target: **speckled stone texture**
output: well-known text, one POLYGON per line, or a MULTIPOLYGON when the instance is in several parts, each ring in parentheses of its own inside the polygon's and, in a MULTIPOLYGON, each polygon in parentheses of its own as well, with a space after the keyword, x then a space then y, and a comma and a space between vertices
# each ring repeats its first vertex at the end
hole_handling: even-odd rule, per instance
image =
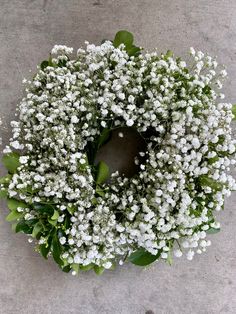
MULTIPOLYGON (((147 269, 137 268, 128 264, 113 271, 108 271, 99 278, 92 272, 81 274, 78 278, 62 273, 52 261, 45 261, 33 251, 32 245, 28 243, 24 235, 12 233, 10 225, 4 220, 7 213, 6 205, 2 201, 0 209, 0 314, 87 314, 203 314, 236 314, 236 194, 226 201, 225 211, 219 214, 222 225, 222 232, 211 237, 213 245, 205 255, 197 256, 190 262, 184 259, 176 260, 171 268, 161 261, 147 269)), ((118 0, 0 0, 0 115, 4 122, 2 133, 5 145, 10 137, 9 121, 13 119, 16 105, 22 96, 22 78, 30 76, 29 70, 34 71, 36 64, 47 57, 52 45, 57 44, 73 45, 77 49, 85 40, 98 43, 104 38, 112 38, 117 30, 124 29, 132 31, 135 35, 136 43, 150 50, 156 46, 160 52, 170 49, 184 57, 188 48, 192 46, 218 56, 218 60, 227 66, 230 79, 225 86, 226 100, 236 103, 236 4, 235 0, 118 0)), ((5 173, 1 167, 1 174, 5 173)))

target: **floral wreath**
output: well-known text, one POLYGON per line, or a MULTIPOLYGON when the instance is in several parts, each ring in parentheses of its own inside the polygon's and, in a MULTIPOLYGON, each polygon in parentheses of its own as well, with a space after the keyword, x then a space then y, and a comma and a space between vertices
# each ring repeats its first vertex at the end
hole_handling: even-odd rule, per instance
POLYGON ((224 207, 224 197, 230 195, 230 191, 235 189, 235 181, 228 173, 230 165, 235 164, 235 141, 231 136, 232 105, 221 101, 224 97, 220 90, 227 73, 223 68, 218 69, 216 60, 191 48, 188 64, 180 58, 175 58, 170 50, 165 54, 143 53, 141 48, 134 45, 132 33, 120 30, 113 41, 105 40, 99 47, 86 42, 86 49, 78 49, 76 57, 72 58, 73 48, 57 45, 52 49, 49 60, 42 62, 32 80, 24 80, 26 87, 26 95, 18 106, 18 120, 11 123, 13 134, 9 144, 4 150, 3 162, 8 171, 7 175, 1 179, 1 196, 6 198, 10 212, 6 219, 12 221, 15 232, 23 232, 30 236, 29 241, 34 241, 37 250, 46 258, 51 255, 61 269, 74 275, 81 270, 93 269, 98 274, 128 260, 136 265, 145 266, 159 259, 172 263, 172 255, 179 257, 184 254, 190 261, 195 253, 202 254, 211 243, 206 234, 218 232, 220 227, 213 214, 224 207), (118 172, 110 173, 108 165, 101 159, 97 164, 96 157, 98 150, 116 135, 125 140, 123 129, 135 130, 145 142, 145 150, 139 152, 133 161, 138 170, 133 176, 127 177, 118 172))

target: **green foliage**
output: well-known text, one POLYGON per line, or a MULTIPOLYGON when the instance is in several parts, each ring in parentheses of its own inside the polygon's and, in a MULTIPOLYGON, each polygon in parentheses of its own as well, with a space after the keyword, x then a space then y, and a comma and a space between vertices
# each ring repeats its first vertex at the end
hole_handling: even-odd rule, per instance
POLYGON ((63 262, 60 256, 61 256, 62 250, 61 245, 60 243, 56 232, 55 231, 53 236, 52 243, 52 254, 53 258, 55 261, 59 266, 63 266, 63 262))
POLYGON ((85 266, 81 265, 80 264, 80 269, 83 271, 88 271, 94 268, 94 264, 90 264, 85 266))
POLYGON ((105 268, 101 266, 95 265, 94 264, 94 268, 93 268, 96 274, 99 275, 100 275, 104 272, 105 268))
POLYGON ((77 275, 79 272, 79 264, 73 263, 71 266, 72 270, 76 272, 77 275))
POLYGON ((199 177, 199 182, 201 186, 208 186, 214 190, 219 191, 222 189, 222 184, 214 180, 206 175, 203 175, 199 177))
POLYGON ((103 145, 110 139, 111 131, 111 130, 106 128, 104 129, 103 129, 101 133, 99 139, 98 137, 97 148, 99 148, 103 145))
POLYGON ((47 243, 39 245, 39 249, 42 256, 46 259, 47 259, 49 252, 51 248, 52 240, 52 236, 50 235, 47 240, 47 243))
POLYGON ((165 55, 166 60, 167 59, 171 57, 173 57, 173 52, 170 50, 168 50, 165 55))
POLYGON ((7 201, 7 205, 8 207, 11 211, 16 210, 18 209, 16 208, 28 208, 29 206, 29 205, 22 201, 20 201, 14 198, 9 198, 7 201))
POLYGON ((2 159, 3 164, 6 168, 8 171, 8 172, 12 174, 16 172, 17 169, 20 165, 19 159, 20 155, 18 153, 14 152, 6 154, 5 154, 2 159))
POLYGON ((0 178, 0 184, 7 185, 8 185, 12 177, 12 175, 11 174, 7 174, 6 176, 0 178))
POLYGON ((103 161, 100 161, 97 167, 96 179, 96 183, 98 184, 102 184, 103 183, 108 179, 109 175, 109 168, 107 164, 103 161))
POLYGON ((57 220, 59 218, 59 214, 57 210, 54 210, 53 216, 50 218, 53 220, 57 220))
POLYGON ((52 58, 50 54, 49 60, 45 60, 41 62, 40 66, 41 70, 43 70, 47 68, 49 66, 53 67, 54 65, 52 61, 52 58))
POLYGON ((15 230, 16 233, 21 232, 25 233, 26 234, 31 234, 32 232, 32 226, 31 226, 26 222, 28 221, 22 220, 16 225, 15 230))
POLYGON ((7 198, 8 194, 7 189, 3 188, 1 188, 0 191, 0 198, 7 198))
POLYGON ((173 262, 172 251, 173 250, 169 250, 168 252, 167 263, 171 266, 173 262))
POLYGON ((105 193, 103 189, 99 187, 97 187, 96 190, 96 194, 97 194, 102 197, 106 196, 105 195, 105 193))
POLYGON ((71 215, 73 215, 76 210, 76 207, 72 205, 73 206, 69 206, 68 205, 67 210, 71 215))
POLYGON ((134 45, 133 44, 134 39, 133 34, 125 30, 121 30, 116 33, 115 38, 113 42, 114 47, 118 47, 122 44, 126 45, 125 46, 125 48, 129 56, 135 56, 139 54, 141 50, 141 48, 134 45))
POLYGON ((236 120, 236 105, 235 103, 232 107, 232 112, 234 116, 234 118, 232 119, 236 120))
POLYGON ((48 60, 45 60, 41 62, 40 67, 42 70, 43 70, 49 66, 49 64, 48 60))
POLYGON ((119 45, 123 43, 126 47, 131 47, 133 43, 134 39, 133 34, 125 30, 121 30, 116 33, 113 43, 115 47, 119 47, 119 45))
POLYGON ((210 234, 214 234, 220 232, 220 228, 215 229, 217 228, 208 228, 210 229, 206 230, 206 233, 210 234))
POLYGON ((54 212, 54 208, 51 204, 35 203, 33 204, 32 205, 33 209, 35 209, 35 211, 41 214, 47 214, 51 216, 52 216, 54 212))
POLYGON ((69 265, 67 265, 63 267, 62 270, 64 272, 69 273, 71 269, 71 266, 69 265))
POLYGON ((7 221, 9 222, 12 221, 19 219, 23 216, 23 213, 21 212, 16 211, 18 210, 13 210, 7 215, 6 220, 7 221))
POLYGON ((37 237, 43 229, 43 226, 41 222, 38 222, 34 225, 32 233, 32 237, 37 238, 37 237))
POLYGON ((161 250, 155 255, 153 255, 145 250, 146 249, 141 248, 131 254, 128 258, 129 261, 134 264, 140 266, 146 266, 152 263, 157 260, 160 256, 161 252, 161 250))

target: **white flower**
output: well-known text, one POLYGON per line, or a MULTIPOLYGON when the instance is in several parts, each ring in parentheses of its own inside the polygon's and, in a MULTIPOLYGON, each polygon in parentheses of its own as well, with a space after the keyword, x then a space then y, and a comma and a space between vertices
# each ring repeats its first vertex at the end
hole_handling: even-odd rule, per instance
POLYGON ((177 257, 181 257, 183 254, 181 250, 179 249, 174 251, 174 255, 177 257))
POLYGON ((79 122, 79 120, 77 116, 72 116, 71 119, 71 123, 75 124, 79 122))
POLYGON ((187 259, 191 261, 192 260, 194 255, 194 251, 193 250, 189 250, 187 253, 187 259))
POLYGON ((20 163, 22 164, 26 164, 28 161, 29 157, 27 156, 21 156, 19 159, 20 163))
POLYGON ((107 269, 111 268, 112 264, 112 263, 108 261, 109 262, 104 263, 103 266, 103 267, 107 269))
POLYGON ((134 121, 131 119, 130 119, 126 121, 126 125, 130 127, 134 124, 134 121))
POLYGON ((59 237, 59 240, 62 246, 63 245, 66 243, 66 238, 65 237, 61 237, 60 239, 59 237))

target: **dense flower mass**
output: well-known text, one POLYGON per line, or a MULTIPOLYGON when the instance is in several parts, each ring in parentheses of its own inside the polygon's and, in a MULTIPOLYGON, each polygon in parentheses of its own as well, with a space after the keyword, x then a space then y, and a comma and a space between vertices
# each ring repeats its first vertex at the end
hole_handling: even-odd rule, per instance
POLYGON ((78 268, 87 269, 94 267, 110 269, 117 260, 121 263, 128 257, 135 262, 137 252, 146 257, 155 259, 160 258, 170 261, 172 253, 179 258, 184 253, 190 261, 196 253, 202 254, 211 243, 205 236, 219 229, 220 225, 214 218, 214 212, 223 209, 224 199, 235 187, 235 181, 228 173, 231 164, 235 164, 235 142, 232 138, 230 124, 232 117, 231 104, 223 102, 224 95, 220 93, 223 79, 227 74, 224 69, 218 70, 217 62, 209 56, 191 49, 189 65, 169 52, 163 56, 155 52, 130 56, 124 44, 115 47, 112 42, 108 41, 98 46, 86 42, 86 49, 78 49, 76 58, 69 58, 74 49, 63 46, 55 46, 49 61, 42 64, 32 81, 25 81, 27 94, 18 107, 19 119, 12 122, 13 136, 5 152, 6 156, 20 155, 17 169, 5 184, 10 205, 15 211, 17 222, 27 230, 36 240, 38 250, 45 256, 51 253, 62 269, 76 273, 78 268), (96 179, 99 171, 92 155, 105 133, 120 127, 131 127, 136 129, 146 141, 148 148, 133 160, 141 170, 130 179, 116 172, 112 174, 109 182, 96 179), (11 206, 12 199, 20 204, 11 206), (138 157, 145 156, 145 162, 138 157))

